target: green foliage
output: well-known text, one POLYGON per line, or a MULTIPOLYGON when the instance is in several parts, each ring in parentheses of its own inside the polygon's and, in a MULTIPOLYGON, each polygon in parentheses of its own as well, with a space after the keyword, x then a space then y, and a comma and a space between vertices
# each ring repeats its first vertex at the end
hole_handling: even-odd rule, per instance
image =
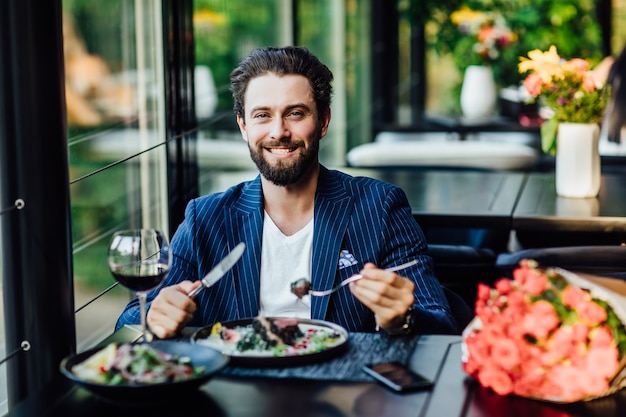
POLYGON ((559 121, 555 118, 551 118, 543 123, 540 128, 541 136, 541 141, 542 149, 546 154, 555 155, 556 153, 556 137, 558 129, 559 121))
POLYGON ((275 18, 279 13, 280 2, 273 0, 256 0, 252 2, 243 0, 194 0, 194 33, 196 65, 204 65, 209 67, 211 71, 218 90, 218 104, 217 111, 227 111, 232 109, 232 100, 229 89, 230 79, 230 72, 236 67, 240 60, 250 52, 254 47, 277 45, 280 39, 279 28, 275 18))
MULTIPOLYGON (((582 57, 595 64, 603 58, 601 30, 595 18, 596 2, 591 0, 574 0, 570 1, 558 0, 466 0, 459 3, 478 11, 496 11, 502 14, 510 28, 517 34, 518 40, 502 52, 498 65, 494 65, 494 73, 497 83, 501 86, 520 84, 522 77, 517 70, 518 57, 526 55, 529 50, 538 49, 546 50, 552 44, 556 45, 562 56, 566 58, 582 57)), ((475 59, 472 55, 471 45, 450 20, 449 14, 434 11, 427 27, 427 42, 439 53, 451 53, 457 66, 461 72, 469 65, 475 64, 475 59)))

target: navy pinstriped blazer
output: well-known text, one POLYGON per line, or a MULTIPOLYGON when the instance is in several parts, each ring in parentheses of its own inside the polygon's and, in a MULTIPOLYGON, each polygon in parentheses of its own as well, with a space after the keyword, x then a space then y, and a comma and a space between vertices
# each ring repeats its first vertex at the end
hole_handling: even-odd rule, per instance
MULTIPOLYGON (((321 167, 315 202, 312 265, 312 288, 325 289, 360 271, 367 261, 385 268, 416 258, 419 264, 403 271, 402 275, 414 280, 417 315, 415 331, 423 333, 457 333, 456 325, 442 289, 433 272, 432 261, 425 253, 427 247, 423 233, 412 216, 406 195, 399 187, 372 178, 356 177, 321 167), (348 251, 359 262, 347 267, 339 268, 339 255, 342 250, 348 251)), ((223 192, 194 199, 188 204, 184 220, 173 237, 171 243, 174 255, 173 266, 162 286, 169 286, 186 279, 195 280, 203 276, 237 244, 242 241, 246 243, 246 251, 236 265, 214 286, 200 293, 196 300, 198 308, 189 326, 206 326, 216 322, 253 317, 258 314, 259 306, 261 250, 263 219, 263 200, 260 176, 253 180, 236 185, 223 192)), ((311 318, 334 322, 351 331, 376 331, 374 314, 351 294, 347 286, 328 297, 312 297, 311 318)), ((128 323, 139 323, 139 309, 137 301, 132 300, 119 318, 116 328, 128 323)), ((148 294, 149 303, 157 293, 159 287, 148 294)))

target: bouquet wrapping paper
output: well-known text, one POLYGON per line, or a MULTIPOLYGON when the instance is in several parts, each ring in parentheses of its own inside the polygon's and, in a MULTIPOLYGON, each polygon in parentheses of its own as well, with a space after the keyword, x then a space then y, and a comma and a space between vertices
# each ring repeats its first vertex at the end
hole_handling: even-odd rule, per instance
POLYGON ((626 281, 576 273, 559 268, 540 269, 533 260, 526 260, 514 271, 513 279, 502 278, 495 283, 494 288, 480 283, 476 305, 476 316, 463 332, 463 365, 465 372, 474 378, 483 386, 501 395, 515 395, 555 403, 567 403, 592 400, 615 393, 626 385, 626 281))

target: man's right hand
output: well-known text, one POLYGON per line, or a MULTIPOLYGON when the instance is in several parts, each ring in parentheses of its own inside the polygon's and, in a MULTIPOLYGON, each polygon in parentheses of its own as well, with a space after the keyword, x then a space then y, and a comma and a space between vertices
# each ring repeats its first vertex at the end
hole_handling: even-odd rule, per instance
POLYGON ((173 337, 184 325, 190 321, 196 309, 196 303, 188 296, 189 292, 202 285, 201 281, 192 282, 187 280, 175 285, 163 288, 152 302, 147 315, 147 323, 149 328, 153 334, 162 339, 173 337))

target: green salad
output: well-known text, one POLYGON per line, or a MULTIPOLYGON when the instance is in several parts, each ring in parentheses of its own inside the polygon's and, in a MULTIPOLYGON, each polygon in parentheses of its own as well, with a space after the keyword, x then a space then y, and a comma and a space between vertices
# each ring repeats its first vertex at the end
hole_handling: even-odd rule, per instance
POLYGON ((204 371, 204 367, 198 367, 193 365, 190 358, 166 353, 152 347, 148 344, 114 344, 109 345, 92 355, 84 361, 72 367, 71 372, 79 378, 90 382, 109 385, 127 385, 150 384, 184 381, 196 377, 204 371))

